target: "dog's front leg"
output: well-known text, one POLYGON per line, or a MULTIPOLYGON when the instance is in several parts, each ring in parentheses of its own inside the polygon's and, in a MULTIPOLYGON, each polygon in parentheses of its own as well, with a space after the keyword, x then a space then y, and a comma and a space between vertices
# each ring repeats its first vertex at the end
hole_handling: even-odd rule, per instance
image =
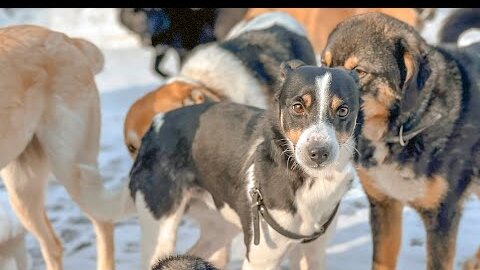
POLYGON ((338 218, 338 213, 335 218, 328 228, 325 234, 317 239, 311 242, 302 244, 298 244, 292 251, 289 257, 290 261, 291 269, 294 270, 322 269, 326 269, 325 264, 325 254, 327 246, 335 231, 338 218))
POLYGON ((398 201, 388 197, 376 188, 373 184, 373 179, 362 169, 358 169, 358 175, 370 203, 370 221, 373 246, 373 253, 372 270, 392 270, 396 269, 397 259, 400 250, 402 233, 402 215, 403 205, 398 201))
MULTIPOLYGON (((425 224, 427 239, 427 270, 448 270, 453 269, 453 265, 456 247, 456 240, 458 227, 461 216, 461 201, 450 201, 447 203, 440 203, 437 209, 417 209, 421 216, 425 224)), ((448 194, 444 200, 449 200, 448 194)))
POLYGON ((402 213, 403 205, 398 201, 391 199, 386 199, 380 202, 375 200, 374 198, 369 197, 370 205, 370 221, 373 245, 373 255, 372 270, 392 270, 396 269, 397 260, 401 244, 402 232, 402 213))

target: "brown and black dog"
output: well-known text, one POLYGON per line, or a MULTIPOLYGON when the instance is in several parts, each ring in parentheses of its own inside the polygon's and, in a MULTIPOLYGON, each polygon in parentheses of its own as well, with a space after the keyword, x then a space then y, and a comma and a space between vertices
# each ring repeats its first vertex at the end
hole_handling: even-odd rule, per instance
MULTIPOLYGON (((423 219, 427 234, 427 270, 453 269, 458 225, 462 214, 462 206, 465 199, 480 183, 480 79, 480 42, 461 48, 453 47, 435 47, 428 45, 415 29, 394 18, 378 13, 370 13, 352 17, 339 24, 330 35, 322 57, 323 64, 329 66, 341 66, 357 71, 360 78, 362 109, 360 115, 360 124, 357 131, 357 147, 360 153, 356 158, 359 176, 371 205, 370 220, 373 237, 373 269, 395 269, 401 240, 403 206, 408 205, 415 209, 423 219)), ((480 262, 480 252, 476 259, 480 262)))

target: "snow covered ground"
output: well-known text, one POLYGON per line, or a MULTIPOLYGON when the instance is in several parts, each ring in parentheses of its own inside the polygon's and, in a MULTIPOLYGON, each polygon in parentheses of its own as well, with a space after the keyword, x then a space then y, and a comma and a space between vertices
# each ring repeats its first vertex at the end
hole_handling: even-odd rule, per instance
MULTIPOLYGON (((102 122, 101 152, 99 158, 101 173, 105 182, 109 187, 125 181, 132 163, 123 144, 123 120, 130 105, 138 98, 163 82, 151 70, 152 53, 150 49, 142 48, 138 40, 119 25, 116 9, 14 9, 6 10, 0 9, 0 26, 26 23, 43 25, 70 35, 87 38, 99 46, 105 54, 106 65, 102 73, 95 77, 101 94, 102 122)), ((327 269, 369 269, 372 249, 368 219, 368 203, 358 181, 357 181, 343 201, 336 233, 327 250, 327 269)), ((47 202, 48 214, 56 231, 64 243, 64 261, 65 269, 95 269, 95 253, 94 234, 89 222, 70 199, 62 187, 54 182, 48 187, 47 202)), ((425 235, 422 222, 416 213, 410 208, 405 208, 404 213, 403 240, 398 269, 423 269, 425 265, 425 235)), ((480 243, 480 202, 474 197, 466 201, 464 215, 460 225, 455 262, 456 269, 460 269, 461 262, 473 254, 480 243)), ((140 258, 139 248, 140 230, 136 218, 116 224, 115 236, 116 244, 115 256, 118 270, 138 269, 140 258)), ((185 252, 198 236, 198 231, 193 221, 185 219, 179 233, 178 252, 185 252)), ((27 248, 32 261, 32 270, 45 269, 38 246, 32 236, 27 235, 27 248)), ((436 42, 436 33, 439 23, 451 10, 442 8, 434 21, 427 24, 423 34, 431 42, 436 42)), ((240 238, 236 238, 229 269, 239 269, 243 251, 240 238)), ((465 44, 480 38, 480 33, 469 33, 460 43, 465 44)), ((7 195, 0 182, 0 204, 6 205, 7 195)))

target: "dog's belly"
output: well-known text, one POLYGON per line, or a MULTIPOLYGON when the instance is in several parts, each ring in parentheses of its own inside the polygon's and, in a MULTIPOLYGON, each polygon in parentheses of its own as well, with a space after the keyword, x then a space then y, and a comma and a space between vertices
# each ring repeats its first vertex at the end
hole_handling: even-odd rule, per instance
POLYGON ((371 168, 367 169, 368 174, 372 177, 374 186, 390 197, 405 203, 411 202, 424 197, 426 193, 427 185, 426 178, 423 177, 417 178, 414 173, 410 168, 403 167, 403 168, 394 164, 384 164, 371 168))

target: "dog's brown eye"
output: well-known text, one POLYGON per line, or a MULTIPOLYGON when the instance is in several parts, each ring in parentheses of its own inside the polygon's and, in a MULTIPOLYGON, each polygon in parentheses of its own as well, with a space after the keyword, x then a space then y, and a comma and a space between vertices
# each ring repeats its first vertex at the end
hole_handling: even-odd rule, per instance
POLYGON ((304 106, 300 103, 295 103, 292 107, 294 112, 297 114, 303 114, 304 112, 304 106))
POLYGON ((134 153, 136 151, 136 147, 132 146, 134 145, 129 144, 127 147, 129 152, 132 153, 134 153))
POLYGON ((360 78, 365 77, 363 76, 367 75, 367 72, 360 68, 356 67, 355 70, 357 73, 359 77, 360 78))
POLYGON ((342 118, 343 118, 347 116, 348 116, 349 112, 350 112, 348 107, 345 105, 340 106, 337 110, 337 115, 342 118))

